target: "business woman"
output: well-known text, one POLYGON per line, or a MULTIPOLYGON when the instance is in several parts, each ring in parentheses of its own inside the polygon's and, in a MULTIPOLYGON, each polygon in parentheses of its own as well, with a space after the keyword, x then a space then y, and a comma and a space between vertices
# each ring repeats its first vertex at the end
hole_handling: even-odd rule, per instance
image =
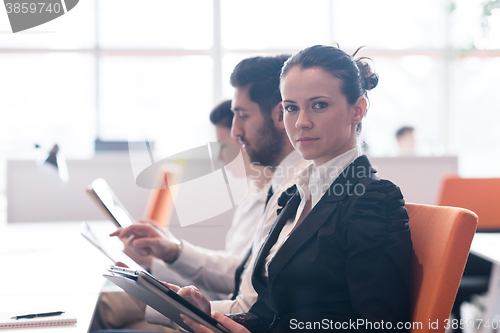
MULTIPOLYGON (((281 196, 279 203, 284 206, 259 253, 254 268, 252 282, 259 295, 258 300, 248 313, 226 317, 219 314, 213 315, 232 332, 253 332, 320 331, 326 329, 358 331, 405 331, 404 324, 409 321, 409 275, 412 246, 407 214, 399 188, 389 181, 379 179, 366 156, 362 154, 356 142, 367 107, 367 92, 377 85, 378 77, 363 59, 356 60, 338 48, 327 46, 313 46, 298 53, 287 61, 282 70, 280 87, 282 92, 285 125, 289 140, 304 159, 312 161, 309 166, 297 174, 296 185, 281 196)), ((193 287, 184 287, 178 293, 192 299, 194 303, 209 311, 201 294, 193 287)), ((185 322, 197 332, 210 332, 187 317, 185 322)))

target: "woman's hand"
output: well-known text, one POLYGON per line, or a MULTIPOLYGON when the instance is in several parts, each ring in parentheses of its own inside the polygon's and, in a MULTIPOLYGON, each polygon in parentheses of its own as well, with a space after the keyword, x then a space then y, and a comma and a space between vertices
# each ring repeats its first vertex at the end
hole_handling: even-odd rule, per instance
POLYGON ((194 286, 188 286, 181 288, 177 291, 179 295, 183 297, 201 310, 209 315, 211 314, 211 305, 207 298, 194 286))
MULTIPOLYGON (((227 317, 215 311, 213 318, 223 325, 230 333, 251 333, 245 327, 239 324, 227 317)), ((202 325, 185 315, 181 315, 184 322, 196 333, 213 333, 213 331, 202 325)))
POLYGON ((168 283, 163 281, 159 281, 163 284, 177 293, 178 293, 178 291, 182 288, 174 284, 168 283))

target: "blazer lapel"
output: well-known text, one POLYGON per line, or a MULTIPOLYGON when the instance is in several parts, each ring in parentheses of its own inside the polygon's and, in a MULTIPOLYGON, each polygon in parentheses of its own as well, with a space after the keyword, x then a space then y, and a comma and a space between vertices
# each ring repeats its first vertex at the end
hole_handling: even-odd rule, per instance
POLYGON ((257 291, 259 289, 263 290, 267 288, 267 284, 263 279, 263 271, 266 260, 270 250, 276 242, 283 227, 290 217, 294 216, 300 203, 300 196, 298 190, 290 199, 279 215, 276 219, 266 239, 260 249, 255 262, 252 277, 252 283, 257 291))
MULTIPOLYGON (((271 285, 278 274, 304 243, 308 241, 328 219, 328 216, 334 211, 338 204, 345 196, 353 193, 354 187, 361 178, 370 177, 370 175, 376 172, 372 167, 366 156, 363 155, 359 157, 342 172, 330 187, 317 204, 294 231, 276 254, 269 266, 269 285, 271 285)), ((276 241, 275 239, 273 244, 266 246, 270 249, 276 241)))
POLYGON ((318 203, 297 227, 276 254, 269 266, 269 285, 271 285, 277 275, 290 260, 302 245, 313 236, 318 229, 326 222, 329 215, 333 212, 337 205, 337 202, 326 202, 321 199, 318 203))

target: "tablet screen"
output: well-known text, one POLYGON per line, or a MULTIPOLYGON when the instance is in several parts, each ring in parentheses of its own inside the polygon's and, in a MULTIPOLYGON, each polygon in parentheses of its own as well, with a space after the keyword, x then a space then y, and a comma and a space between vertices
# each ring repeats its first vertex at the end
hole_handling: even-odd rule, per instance
POLYGON ((116 238, 112 238, 106 233, 100 233, 95 230, 91 227, 84 221, 82 224, 81 232, 82 236, 92 244, 111 260, 113 263, 120 262, 125 264, 132 269, 138 271, 144 270, 140 265, 122 251, 124 245, 116 238))
POLYGON ((94 180, 90 186, 90 189, 94 192, 95 196, 101 203, 114 220, 116 224, 120 227, 126 227, 131 225, 135 222, 133 218, 123 206, 104 179, 100 178, 94 180))

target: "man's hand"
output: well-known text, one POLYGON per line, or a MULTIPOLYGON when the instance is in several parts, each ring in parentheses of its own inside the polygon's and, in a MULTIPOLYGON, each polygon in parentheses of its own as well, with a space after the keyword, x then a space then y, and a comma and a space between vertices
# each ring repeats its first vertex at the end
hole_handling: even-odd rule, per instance
POLYGON ((139 264, 139 265, 148 270, 152 268, 151 267, 152 261, 154 257, 153 255, 149 255, 145 256, 138 254, 131 246, 128 241, 128 237, 123 237, 125 238, 119 238, 122 242, 124 246, 123 252, 132 259, 139 264))
POLYGON ((138 254, 144 256, 152 255, 168 263, 173 261, 177 257, 179 249, 178 244, 175 242, 176 240, 170 232, 167 233, 149 224, 139 224, 135 224, 128 227, 119 229, 109 236, 117 236, 125 242, 138 254))
POLYGON ((162 232, 171 240, 177 240, 177 238, 170 232, 169 228, 161 224, 154 220, 145 218, 143 218, 136 221, 136 224, 149 224, 153 226, 155 228, 162 232))

